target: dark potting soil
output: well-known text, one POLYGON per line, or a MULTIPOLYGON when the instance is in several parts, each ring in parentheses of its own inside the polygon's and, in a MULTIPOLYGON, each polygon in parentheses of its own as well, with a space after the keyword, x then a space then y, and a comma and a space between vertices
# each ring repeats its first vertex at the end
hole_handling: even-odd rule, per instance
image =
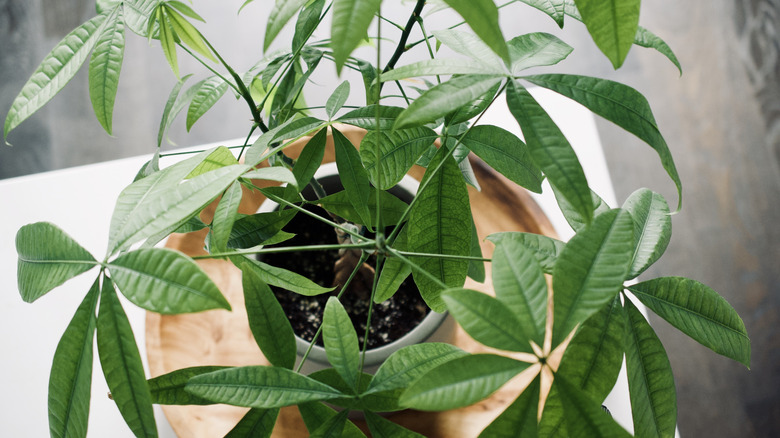
MULTIPOLYGON (((402 284, 394 296, 385 302, 374 305, 367 348, 377 348, 397 340, 419 324, 429 311, 410 275, 402 284)), ((259 254, 257 258, 265 263, 299 273, 323 287, 334 287, 334 266, 339 257, 338 250, 259 254)), ((334 292, 311 297, 301 295, 275 286, 270 286, 289 319, 296 335, 307 341, 311 341, 322 322, 322 317, 328 298, 338 293, 338 287, 334 292)), ((334 228, 303 213, 298 213, 283 229, 296 236, 277 246, 290 246, 336 244, 337 240, 334 228)), ((370 285, 374 278, 360 280, 357 275, 341 298, 341 302, 349 315, 357 332, 361 346, 364 338, 370 297, 370 285)), ((307 209, 327 218, 326 212, 320 207, 308 205, 307 209)), ((374 268, 376 260, 373 254, 366 262, 374 268)), ((317 340, 318 345, 323 346, 322 335, 317 340)))

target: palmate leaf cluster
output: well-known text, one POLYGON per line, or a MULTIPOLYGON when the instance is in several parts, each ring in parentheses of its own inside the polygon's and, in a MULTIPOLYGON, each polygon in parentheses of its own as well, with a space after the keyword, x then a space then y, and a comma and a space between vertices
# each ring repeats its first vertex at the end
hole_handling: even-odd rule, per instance
POLYGON ((353 50, 382 29, 382 0, 277 0, 271 10, 262 46, 268 50, 286 24, 294 22, 293 42, 239 75, 196 28, 203 20, 186 2, 151 0, 98 0, 97 15, 66 36, 43 61, 12 105, 5 122, 4 137, 51 99, 89 58, 90 95, 98 122, 110 133, 127 29, 158 44, 179 81, 166 101, 154 156, 117 198, 105 257, 101 262, 55 225, 41 222, 24 226, 17 234, 19 290, 24 301, 33 302, 71 278, 96 268, 98 275, 59 342, 51 370, 48 420, 52 436, 86 436, 95 336, 101 367, 117 407, 135 436, 157 436, 151 405, 224 403, 252 408, 227 436, 270 436, 280 408, 296 404, 312 436, 365 436, 347 417, 350 410, 362 411, 373 436, 420 436, 376 414, 410 408, 434 411, 460 408, 483 400, 520 373, 532 374, 532 383, 483 431, 481 436, 628 436, 599 406, 613 387, 625 356, 635 435, 672 437, 677 423, 674 379, 664 348, 636 304, 637 300, 685 334, 718 353, 750 366, 750 345, 742 320, 725 300, 705 284, 681 277, 634 280, 663 255, 671 237, 670 209, 663 195, 639 188, 620 208, 611 208, 592 191, 568 139, 527 88, 529 84, 556 91, 638 137, 654 149, 678 192, 677 210, 682 207, 681 180, 645 97, 626 85, 598 78, 556 73, 525 74, 530 67, 549 68, 565 60, 573 48, 552 34, 536 32, 505 38, 498 17, 536 8, 559 24, 582 21, 605 56, 617 69, 634 45, 655 49, 680 69, 676 56, 661 39, 638 25, 640 0, 523 0, 498 7, 490 0, 443 0, 465 21, 428 32, 423 0, 417 2, 386 65, 354 57, 353 50), (284 228, 308 204, 318 204, 333 216, 320 219, 349 238, 328 248, 376 254, 378 269, 371 302, 387 301, 410 275, 432 311, 448 311, 473 340, 504 353, 470 354, 446 343, 411 345, 392 354, 373 375, 363 372, 363 346, 337 295, 329 297, 320 331, 331 368, 302 375, 293 330, 270 286, 309 296, 334 292, 296 273, 259 261, 253 255, 280 250, 273 246, 292 237, 284 228), (171 233, 208 229, 203 258, 225 258, 241 270, 248 325, 270 366, 186 368, 148 380, 118 293, 143 309, 168 315, 232 307, 192 256, 154 246, 171 233), (506 231, 487 237, 495 246, 491 259, 483 257, 469 202, 468 186, 480 189, 468 158, 471 153, 515 184, 537 193, 546 179, 575 235, 567 243, 542 235, 506 231), (160 146, 169 127, 184 109, 188 129, 229 91, 247 104, 253 120, 245 144, 202 151, 161 169, 160 146), (302 92, 327 64, 359 80, 340 82, 320 108, 307 107, 302 92), (314 176, 331 142, 343 192, 320 194, 314 176), (523 139, 500 127, 476 123, 500 95, 522 130, 523 139), (408 204, 388 192, 416 165, 426 168, 416 196, 408 204), (244 215, 237 210, 244 191, 257 191, 280 206, 276 211, 244 215), (190 87, 177 65, 180 51, 200 61, 210 74, 190 87), (463 288, 466 278, 486 282, 485 262, 490 262, 494 296, 463 288), (426 45, 433 59, 404 64, 398 62, 403 52, 417 45, 426 45), (365 106, 350 106, 358 83, 364 86, 365 106), (289 145, 306 137, 307 144, 296 157, 287 154, 289 145), (345 133, 353 127, 367 130, 358 146, 345 133), (439 43, 457 53, 457 58, 436 57, 439 43), (203 222, 199 213, 215 202, 213 219, 203 222), (319 35, 326 15, 331 23, 328 40, 319 35), (300 192, 311 185, 318 199, 306 200, 300 192), (376 238, 365 237, 360 228, 376 232, 376 238))

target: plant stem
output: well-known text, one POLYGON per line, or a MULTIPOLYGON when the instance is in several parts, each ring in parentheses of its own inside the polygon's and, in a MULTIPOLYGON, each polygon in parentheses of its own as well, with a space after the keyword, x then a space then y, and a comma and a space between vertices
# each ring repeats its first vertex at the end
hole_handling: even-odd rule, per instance
POLYGON ((418 272, 427 277, 436 283, 443 288, 447 288, 449 287, 438 278, 411 261, 411 260, 402 255, 399 251, 388 247, 387 249, 393 256, 398 257, 401 261, 410 266, 413 270, 418 272))
POLYGON ((492 262, 492 259, 488 258, 479 257, 471 256, 463 256, 446 254, 424 253, 419 253, 415 252, 405 251, 396 250, 398 254, 411 257, 427 257, 445 259, 451 259, 464 260, 486 262, 492 262))
MULTIPOLYGON (((425 5, 426 1, 424 0, 418 0, 416 5, 405 26, 395 50, 393 54, 385 67, 382 71, 386 72, 392 69, 398 61, 403 53, 407 50, 406 44, 414 24, 416 21, 416 17, 420 15, 425 5)), ((381 81, 379 87, 381 88, 382 84, 381 81)))
POLYGON ((222 258, 226 257, 235 256, 259 254, 296 252, 309 251, 321 251, 345 249, 374 249, 374 241, 370 241, 365 243, 355 244, 339 244, 317 245, 278 247, 231 251, 194 256, 190 257, 195 260, 200 259, 222 258))

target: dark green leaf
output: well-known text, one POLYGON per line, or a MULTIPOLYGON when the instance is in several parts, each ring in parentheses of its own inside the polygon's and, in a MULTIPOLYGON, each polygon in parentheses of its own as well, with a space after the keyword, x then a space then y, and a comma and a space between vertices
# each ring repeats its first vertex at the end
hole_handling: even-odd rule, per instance
MULTIPOLYGON (((374 296, 374 303, 380 303, 390 298, 397 292, 401 285, 408 277, 412 272, 411 267, 396 257, 387 257, 381 268, 379 280, 377 286, 377 290, 374 296)), ((404 226, 398 234, 392 245, 394 249, 402 251, 407 249, 407 230, 409 229, 404 226)))
POLYGON ((323 161, 327 138, 327 129, 321 129, 309 140, 301 152, 292 169, 296 182, 296 186, 302 188, 309 184, 311 180, 323 161))
POLYGON ((331 120, 335 114, 342 108, 348 97, 350 92, 350 87, 348 81, 344 81, 338 86, 336 88, 328 99, 326 103, 326 113, 331 120))
POLYGON ((449 361, 433 369, 414 382, 401 396, 400 402, 403 406, 426 411, 436 411, 454 409, 470 405, 487 397, 512 378, 527 368, 530 364, 502 356, 487 354, 475 354, 466 356, 449 361))
POLYGON ((588 30, 596 44, 612 63, 615 69, 619 68, 623 63, 634 41, 638 26, 641 0, 574 0, 577 7, 588 30))
POLYGON ((249 326, 257 343, 264 355, 272 365, 292 369, 295 364, 296 352, 295 335, 289 320, 281 306, 268 285, 260 279, 253 270, 247 269, 242 272, 242 282, 249 326))
POLYGON ((623 305, 627 315, 625 337, 626 362, 634 428, 636 435, 644 437, 675 437, 677 410, 676 393, 671 366, 662 344, 644 317, 628 298, 623 305))
POLYGON ((183 368, 171 372, 148 380, 147 382, 153 403, 164 405, 205 405, 214 404, 214 402, 194 395, 184 390, 185 386, 189 379, 196 376, 228 368, 224 366, 198 366, 196 367, 183 368))
MULTIPOLYGON (((588 222, 576 208, 568 200, 561 192, 554 187, 552 187, 556 201, 567 222, 576 233, 588 225, 588 222)), ((611 209, 604 200, 591 190, 591 197, 593 208, 593 217, 611 209)))
POLYGON ((558 394, 557 385, 553 384, 545 401, 542 417, 539 423, 538 431, 539 437, 554 438, 568 438, 566 420, 562 403, 561 398, 558 394))
MULTIPOLYGON (((486 277, 484 261, 478 260, 472 260, 469 261, 469 266, 467 276, 475 281, 479 283, 484 283, 486 277)), ((483 258, 480 239, 472 216, 472 232, 470 257, 483 258)))
POLYGON ((227 242, 227 248, 234 248, 244 249, 253 247, 264 243, 278 234, 282 229, 296 214, 296 210, 289 209, 287 210, 259 213, 253 215, 245 216, 237 220, 234 224, 227 242))
POLYGON ((749 368, 751 348, 749 339, 743 322, 734 309, 718 293, 707 286, 694 280, 680 277, 664 277, 642 282, 628 288, 650 309, 696 341, 718 353, 742 363, 749 368))
POLYGON ((89 92, 93 109, 98 120, 108 134, 112 134, 112 127, 113 111, 119 78, 123 59, 125 43, 124 34, 124 20, 121 8, 107 20, 96 44, 89 63, 89 92))
POLYGON ((347 422, 349 411, 343 410, 330 418, 321 424, 314 430, 310 433, 310 438, 341 438, 343 434, 343 430, 347 422))
POLYGON ((319 120, 311 117, 304 117, 297 119, 292 119, 270 130, 259 137, 248 151, 246 157, 246 162, 252 166, 256 165, 267 158, 279 148, 287 145, 293 140, 320 129, 323 123, 319 120), (275 145, 277 141, 284 141, 284 144, 280 146, 275 145))
POLYGON ((97 343, 101 366, 113 399, 126 423, 136 436, 151 437, 158 436, 149 388, 147 384, 142 361, 130 323, 117 296, 112 280, 104 278, 100 301, 100 306, 97 324, 97 343))
POLYGON ((444 363, 457 358, 467 356, 465 352, 454 346, 443 343, 423 343, 408 346, 398 350, 387 358, 377 371, 368 388, 363 395, 380 393, 397 389, 403 389, 434 368, 444 363))
POLYGON ((389 131, 369 131, 360 143, 360 156, 363 164, 373 184, 381 190, 388 190, 397 184, 416 162, 419 158, 434 142, 438 138, 438 134, 429 128, 424 127, 408 128, 389 131))
POLYGON ((508 64, 509 62, 509 56, 507 46, 499 25, 498 18, 498 10, 492 0, 444 0, 447 4, 458 12, 480 38, 486 44, 508 64))
POLYGON ((612 300, 620 291, 628 269, 633 251, 633 224, 630 214, 622 210, 615 209, 599 215, 590 226, 579 232, 567 243, 554 268, 553 278, 554 302, 553 346, 560 344, 576 326, 587 319, 612 300))
POLYGON ((545 13, 555 20, 559 27, 563 28, 564 22, 564 0, 520 0, 523 2, 545 13))
POLYGON ((97 263, 91 254, 63 231, 53 224, 46 222, 39 222, 23 226, 16 234, 16 248, 18 255, 17 275, 18 287, 21 296, 25 302, 32 302, 66 281, 94 267, 97 263))
POLYGON ((316 0, 312 2, 302 10, 296 22, 295 31, 292 42, 292 52, 294 53, 299 51, 304 45, 319 24, 321 15, 325 2, 324 0, 316 0))
MULTIPOLYGON (((298 408, 308 430, 312 431, 316 430, 319 426, 338 414, 334 409, 318 402, 298 404, 298 408)), ((366 437, 358 427, 351 422, 347 422, 342 434, 342 438, 364 438, 366 437)))
MULTIPOLYGON (((331 212, 348 221, 355 223, 361 223, 362 218, 349 200, 349 194, 345 191, 341 191, 320 199, 316 202, 323 206, 327 211, 331 212)), ((385 226, 396 225, 401 219, 408 205, 387 191, 379 191, 382 221, 385 226)), ((376 199, 377 190, 372 190, 367 204, 370 212, 370 223, 365 225, 376 224, 376 210, 377 206, 376 199)))
POLYGON ((408 429, 372 412, 366 412, 365 416, 366 421, 373 438, 424 438, 424 436, 408 429))
POLYGON ((340 178, 346 192, 353 207, 363 219, 361 223, 365 225, 372 225, 370 222, 371 215, 368 206, 371 190, 367 172, 361 161, 360 154, 352 143, 337 129, 333 128, 332 133, 334 143, 337 167, 340 178))
POLYGON ((484 438, 537 438, 537 419, 540 391, 540 380, 538 376, 523 391, 515 401, 509 406, 487 427, 480 433, 479 437, 484 438))
POLYGON ((557 376, 554 384, 557 389, 562 403, 568 431, 571 438, 590 438, 594 437, 617 438, 632 437, 629 433, 616 423, 612 417, 601 408, 600 403, 593 400, 575 386, 567 382, 562 377, 557 376))
POLYGON ((666 249, 671 238, 672 226, 669 207, 662 195, 646 189, 638 189, 626 201, 623 207, 631 214, 634 222, 635 249, 631 268, 626 279, 635 278, 659 259, 666 249))
POLYGON ((48 389, 48 412, 50 435, 54 437, 86 437, 91 391, 93 359, 93 343, 96 324, 95 312, 100 291, 98 278, 92 286, 79 306, 57 345, 52 364, 48 389))
POLYGON ((648 103, 644 96, 634 89, 625 85, 615 82, 597 78, 569 75, 550 74, 533 76, 524 78, 535 84, 555 91, 580 103, 598 115, 614 123, 635 135, 655 149, 661 160, 662 165, 677 187, 679 199, 678 204, 678 211, 682 203, 682 186, 672 156, 666 143, 660 132, 648 103))
POLYGON ((467 289, 450 289, 442 292, 442 298, 446 304, 448 310, 464 330, 474 339, 480 343, 490 347, 508 351, 531 352, 533 351, 527 337, 518 329, 521 323, 515 314, 503 303, 484 293, 467 289))
POLYGON ((266 264, 252 258, 243 256, 234 256, 229 258, 242 270, 251 269, 267 284, 275 286, 303 295, 310 296, 318 295, 332 291, 335 288, 325 288, 318 285, 307 278, 293 272, 266 264))
POLYGON ((285 368, 260 366, 248 366, 222 370, 194 377, 186 384, 186 390, 195 395, 218 402, 232 405, 265 409, 281 407, 313 401, 333 399, 342 396, 342 393, 328 386, 285 368))
POLYGON ((359 374, 360 360, 358 338, 349 315, 336 297, 330 297, 326 305, 323 318, 323 339, 328 360, 350 387, 356 388, 359 374))
POLYGON ((357 59, 357 65, 363 80, 367 105, 372 105, 377 104, 380 97, 379 94, 379 85, 376 80, 378 75, 377 70, 372 64, 361 59, 357 59))
POLYGON ((187 113, 186 124, 187 131, 189 131, 196 121, 208 111, 225 93, 228 87, 228 83, 218 76, 213 76, 199 86, 195 95, 190 103, 187 113))
POLYGON ((209 242, 210 251, 215 252, 224 252, 227 248, 227 244, 234 224, 238 216, 238 209, 243 193, 240 183, 234 182, 225 192, 222 196, 216 208, 212 222, 212 227, 209 242))
POLYGON ((453 126, 461 123, 465 123, 483 112, 492 104, 501 84, 497 83, 485 94, 458 108, 445 116, 445 126, 453 126))
POLYGON ((381 0, 334 0, 333 5, 331 35, 331 45, 337 69, 340 72, 350 54, 367 35, 368 28, 380 8, 381 0))
POLYGON ((589 224, 592 217, 592 204, 588 184, 577 156, 569 143, 555 123, 531 95, 528 91, 516 82, 511 82, 507 90, 507 104, 511 113, 519 123, 533 159, 547 177, 551 185, 558 190, 583 218, 589 224))
POLYGON ((263 50, 266 51, 275 38, 285 25, 299 9, 300 10, 309 0, 276 0, 274 6, 271 10, 266 26, 263 50))
POLYGON ((403 108, 386 106, 379 106, 379 123, 377 124, 377 105, 369 105, 351 111, 341 116, 338 120, 341 123, 352 125, 371 131, 378 128, 382 130, 391 130, 398 115, 403 112, 403 108))
POLYGON ((230 305, 210 278, 192 259, 174 250, 159 248, 149 248, 129 252, 109 263, 108 268, 112 278, 124 295, 132 302, 142 308, 162 314, 173 314, 193 312, 219 308, 230 310, 230 305))
POLYGON ((224 438, 270 438, 279 413, 279 408, 273 409, 250 409, 242 418, 239 422, 224 438))
POLYGON ((565 246, 565 242, 546 236, 532 233, 512 232, 498 232, 490 235, 486 238, 497 245, 504 240, 511 240, 517 242, 530 250, 540 265, 544 273, 552 274, 554 265, 557 260, 559 255, 565 246))
POLYGON ((509 48, 509 53, 511 60, 511 73, 516 76, 523 70, 533 67, 554 65, 563 60, 572 52, 573 48, 553 35, 541 32, 537 32, 518 36, 514 38, 507 43, 509 48))

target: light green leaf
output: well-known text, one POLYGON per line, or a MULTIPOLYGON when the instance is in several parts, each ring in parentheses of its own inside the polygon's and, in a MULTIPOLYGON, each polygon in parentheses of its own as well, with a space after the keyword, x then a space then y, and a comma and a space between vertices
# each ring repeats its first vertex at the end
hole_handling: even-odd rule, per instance
POLYGON ((197 120, 205 114, 227 91, 228 85, 220 76, 213 76, 205 82, 201 83, 188 108, 186 120, 186 128, 188 132, 197 120))
POLYGON ((485 44, 487 44, 504 62, 509 63, 509 55, 505 40, 502 34, 498 19, 498 10, 492 0, 444 0, 447 4, 458 12, 485 44))
POLYGON ((304 7, 299 15, 296 23, 295 30, 292 41, 292 53, 298 52, 305 44, 319 25, 322 12, 325 2, 324 0, 315 0, 304 7))
MULTIPOLYGON (((339 414, 332 408, 327 406, 320 402, 298 404, 298 409, 308 430, 313 431, 333 417, 339 414)), ((341 438, 365 438, 366 436, 360 429, 351 422, 347 422, 345 427, 342 432, 341 438)))
POLYGON ((200 397, 226 404, 264 409, 276 408, 313 401, 327 400, 343 396, 340 392, 324 384, 305 376, 284 368, 261 366, 247 366, 226 369, 194 377, 187 384, 185 389, 189 392, 200 397))
POLYGON ((488 354, 475 354, 466 356, 449 361, 433 369, 414 382, 402 395, 400 401, 401 405, 419 410, 430 411, 436 411, 454 409, 470 405, 487 397, 498 389, 513 377, 527 368, 530 364, 522 362, 503 356, 488 354))
POLYGON ((634 221, 634 228, 635 248, 632 265, 628 274, 627 279, 635 278, 659 259, 666 249, 671 239, 672 225, 669 207, 662 195, 646 189, 638 189, 626 201, 623 207, 631 214, 634 221))
POLYGON ((254 166, 266 159, 282 147, 301 137, 319 129, 323 126, 323 122, 313 117, 304 117, 297 119, 292 119, 270 130, 259 137, 247 152, 246 159, 246 163, 254 166), (284 141, 283 145, 277 145, 276 141, 284 141))
POLYGON ((211 234, 209 237, 209 248, 211 252, 224 252, 227 248, 227 243, 234 224, 238 216, 238 209, 243 193, 240 183, 234 182, 223 194, 216 208, 212 222, 211 234))
POLYGON ((589 187, 585 176, 578 158, 570 144, 555 123, 525 88, 516 82, 511 82, 507 90, 507 105, 520 126, 533 159, 547 177, 551 185, 558 190, 584 219, 589 224, 592 217, 592 205, 589 187))
POLYGON ((673 374, 666 352, 653 330, 638 309, 627 299, 623 306, 626 313, 625 350, 629 389, 635 434, 644 437, 675 437, 677 412, 676 393, 673 374))
POLYGON ((348 81, 343 81, 333 92, 326 102, 326 113, 331 120, 335 114, 343 107, 350 93, 350 86, 348 81))
POLYGON ((328 360, 350 387, 356 388, 359 374, 360 360, 358 338, 349 315, 336 297, 330 297, 326 305, 323 318, 323 339, 328 360))
MULTIPOLYGON (((552 188, 557 203, 567 222, 575 232, 579 231, 588 226, 588 222, 576 208, 562 193, 553 186, 552 188)), ((591 190, 590 191, 594 217, 611 209, 604 200, 591 190)))
POLYGON ((264 40, 263 50, 266 51, 278 34, 287 23, 309 0, 276 0, 274 6, 271 10, 266 26, 266 30, 264 40))
POLYGON ((473 339, 486 346, 508 351, 529 352, 533 351, 527 337, 519 329, 521 322, 508 306, 494 298, 481 292, 467 289, 450 289, 442 292, 442 298, 446 304, 448 310, 459 324, 473 339))
POLYGON ((258 277, 254 270, 247 269, 242 271, 242 282, 249 325, 256 342, 265 356, 272 365, 292 369, 295 364, 296 352, 295 335, 289 320, 281 306, 268 285, 258 277))
POLYGON ((563 29, 564 21, 564 0, 520 0, 523 2, 545 13, 555 20, 559 27, 563 29))
POLYGON ((275 181, 292 185, 298 187, 298 183, 293 172, 283 167, 275 166, 271 167, 264 167, 252 170, 243 175, 244 178, 253 179, 275 181))
MULTIPOLYGON (((175 76, 179 79, 179 70, 176 49, 176 35, 169 22, 166 17, 162 3, 161 2, 159 7, 155 9, 155 19, 150 21, 150 28, 156 21, 159 25, 159 39, 163 53, 171 68, 175 76)), ((151 36, 151 32, 149 32, 150 38, 151 36)))
POLYGON ((634 41, 638 26, 641 0, 574 0, 577 7, 588 30, 596 44, 612 63, 615 69, 619 68, 623 63, 634 41))
POLYGON ((500 232, 489 235, 487 239, 497 245, 504 240, 512 240, 517 242, 531 251, 545 274, 552 274, 554 265, 566 244, 562 241, 546 236, 532 233, 512 232, 500 232))
POLYGON ((214 170, 233 165, 239 164, 238 161, 231 151, 226 146, 220 146, 216 148, 189 173, 184 179, 190 179, 214 170))
POLYGON ((455 109, 470 103, 484 95, 497 84, 501 82, 502 78, 492 75, 466 75, 451 79, 426 91, 413 102, 397 117, 394 128, 399 129, 417 126, 433 121, 446 115, 455 109))
POLYGON ((257 409, 255 408, 248 411, 239 422, 224 438, 244 438, 248 437, 255 438, 270 438, 279 413, 279 408, 271 409, 257 409))
POLYGON ((191 18, 205 23, 205 20, 199 15, 188 5, 179 1, 173 0, 167 0, 166 4, 174 8, 184 15, 191 18))
POLYGON ((179 99, 179 95, 185 81, 186 81, 193 75, 189 74, 179 79, 179 81, 175 84, 170 93, 166 102, 161 119, 158 132, 157 145, 159 149, 161 145, 164 137, 167 130, 170 126, 175 118, 178 112, 174 112, 174 106, 179 106, 175 104, 179 99))
POLYGON ((302 188, 307 186, 319 168, 323 160, 327 139, 327 129, 321 129, 309 140, 301 152, 293 167, 292 171, 296 181, 295 186, 302 188))
POLYGON ((48 414, 50 435, 57 438, 72 437, 86 437, 91 391, 93 359, 93 343, 96 324, 95 312, 100 291, 98 277, 79 306, 57 345, 52 364, 48 388, 48 414))
POLYGON ((606 306, 583 323, 577 333, 567 347, 557 373, 563 376, 573 385, 582 390, 597 402, 602 403, 613 388, 617 379, 622 364, 623 354, 624 318, 619 297, 615 297, 612 303, 606 306))
POLYGON ((381 0, 334 0, 333 5, 331 36, 331 46, 336 65, 337 71, 340 72, 350 54, 367 35, 368 28, 375 16, 379 11, 381 0))
POLYGON ((37 111, 57 94, 75 75, 88 56, 98 39, 101 27, 107 15, 99 15, 86 22, 64 37, 43 60, 12 103, 4 124, 4 141, 8 134, 22 122, 37 111))
POLYGON ((97 342, 101 366, 113 399, 126 423, 136 436, 151 437, 158 436, 151 399, 150 391, 147 385, 142 361, 130 323, 116 294, 113 283, 110 279, 104 277, 100 301, 100 306, 97 324, 97 342))
POLYGON ((590 438, 594 437, 617 438, 628 438, 632 436, 625 430, 607 413, 602 409, 599 403, 591 399, 580 390, 570 383, 566 382, 564 378, 557 376, 554 384, 559 394, 570 438, 590 438))
POLYGON ((452 29, 443 29, 432 32, 433 36, 441 43, 456 52, 466 56, 476 61, 485 68, 489 69, 492 73, 505 74, 507 70, 500 57, 484 42, 476 35, 469 32, 452 29))
POLYGON ((527 146, 515 135, 501 128, 490 125, 479 125, 471 128, 461 139, 462 144, 464 145, 497 171, 515 183, 536 193, 542 193, 541 184, 543 177, 539 168, 532 159, 527 146))
POLYGON ((25 302, 33 302, 54 288, 74 277, 93 268, 97 263, 91 254, 63 231, 53 224, 46 222, 39 222, 23 226, 16 234, 16 248, 18 255, 17 275, 18 287, 21 296, 25 302))
POLYGON ((370 220, 371 216, 368 206, 371 190, 367 172, 361 161, 360 154, 352 143, 343 134, 333 127, 332 134, 334 143, 337 167, 340 178, 345 190, 349 196, 349 200, 362 219, 361 224, 371 226, 370 220))
POLYGON ((572 47, 553 35, 541 32, 537 32, 518 36, 508 42, 509 54, 512 62, 510 67, 512 75, 517 75, 523 70, 533 67, 554 65, 565 59, 573 51, 572 47))
POLYGON ((230 305, 210 278, 192 259, 174 250, 159 248, 149 248, 129 252, 109 263, 108 268, 112 278, 123 294, 132 302, 142 308, 163 314, 173 314, 193 312, 219 308, 230 310, 230 305))
POLYGON ((192 377, 228 368, 224 366, 198 366, 179 369, 148 380, 147 382, 153 403, 163 405, 208 405, 216 403, 211 401, 191 394, 184 389, 187 383, 192 377))
POLYGON ((523 391, 513 403, 509 406, 489 425, 480 433, 479 438, 537 438, 537 419, 540 391, 540 380, 538 376, 523 391))
POLYGON ((554 269, 553 276, 554 303, 553 346, 560 344, 578 324, 583 322, 612 300, 621 290, 633 251, 633 224, 630 214, 623 210, 615 209, 599 215, 592 224, 572 237, 560 255, 554 269))
POLYGON ((629 287, 632 292, 645 305, 674 326, 698 342, 718 353, 742 363, 749 368, 751 348, 749 339, 743 322, 734 309, 718 293, 707 286, 694 280, 680 277, 662 277, 643 282, 629 287))
POLYGON ((389 131, 369 131, 362 140, 360 146, 360 156, 363 164, 373 184, 381 190, 388 190, 397 184, 416 162, 419 158, 434 142, 438 138, 438 134, 429 128, 425 127, 408 128, 389 131))
POLYGON ((531 339, 539 346, 543 345, 546 320, 548 293, 548 287, 540 266, 535 259, 534 253, 519 242, 512 239, 506 239, 497 244, 493 254, 492 270, 492 281, 497 299, 507 307, 518 319, 519 336, 526 340, 531 339))
POLYGON ((391 130, 397 117, 403 112, 404 108, 385 106, 379 106, 379 117, 377 126, 377 105, 369 105, 351 111, 341 116, 338 120, 341 123, 352 125, 371 131, 378 128, 382 130, 391 130))
MULTIPOLYGON (((416 202, 409 213, 408 228, 408 247, 411 252, 460 256, 470 255, 471 231, 471 214, 467 190, 457 165, 452 157, 446 155, 446 148, 441 148, 430 164, 423 180, 423 189, 418 193, 416 202), (437 173, 435 170, 443 160, 441 168, 437 173)), ((440 296, 442 283, 448 287, 461 287, 465 281, 469 264, 468 260, 432 257, 416 257, 412 260, 421 268, 441 282, 434 281, 419 271, 413 270, 413 276, 423 298, 432 310, 442 312, 445 306, 440 296)))
POLYGON ((412 431, 381 416, 372 412, 368 411, 365 414, 365 419, 373 438, 424 438, 424 436, 412 431))
POLYGON ((137 0, 130 2, 122 2, 125 17, 124 20, 126 26, 132 31, 140 36, 147 37, 147 32, 149 28, 149 22, 153 20, 155 9, 159 4, 161 0, 137 0))
POLYGON ((386 359, 377 371, 363 395, 374 394, 405 388, 432 369, 444 363, 457 358, 466 356, 468 354, 457 347, 443 343, 422 343, 401 348, 386 359))
POLYGON ((111 15, 104 25, 103 29, 97 41, 89 63, 89 92, 94 112, 98 120, 108 134, 112 135, 112 127, 113 111, 124 53, 125 42, 124 33, 124 22, 122 9, 118 8, 115 16, 111 15))
MULTIPOLYGON (((411 267, 396 257, 386 257, 379 273, 380 277, 377 286, 377 290, 374 296, 374 303, 380 303, 390 298, 397 292, 401 285, 408 277, 412 272, 411 267)), ((397 250, 403 251, 407 249, 407 232, 408 228, 404 226, 398 234, 391 246, 397 250)))
POLYGON ((324 288, 313 282, 307 278, 293 272, 280 268, 269 265, 249 257, 241 256, 230 257, 231 261, 243 271, 250 269, 267 284, 279 287, 306 296, 313 296, 318 295, 332 291, 335 288, 324 288))
MULTIPOLYGON (((325 197, 318 200, 317 203, 322 205, 327 211, 331 212, 348 221, 355 223, 361 223, 362 218, 349 200, 349 194, 345 191, 341 191, 325 197)), ((408 205, 390 193, 385 191, 379 191, 382 221, 385 226, 396 225, 401 219, 408 205)), ((372 190, 367 204, 370 212, 370 221, 369 225, 376 223, 376 190, 372 190)))
POLYGON ((120 2, 120 0, 96 0, 96 11, 98 14, 102 14, 117 6, 120 2))
POLYGON ((181 41, 185 45, 204 56, 210 60, 216 63, 217 61, 208 45, 207 45, 199 31, 180 14, 172 8, 165 6, 164 14, 167 18, 170 25, 175 34, 181 41))
POLYGON ((479 75, 504 75, 504 69, 499 67, 494 67, 488 66, 483 63, 468 59, 432 59, 401 66, 381 75, 382 82, 394 81, 408 78, 424 76, 449 75, 476 74, 479 75))
POLYGON ((678 211, 682 206, 682 188, 680 179, 670 151, 656 123, 646 98, 640 93, 631 87, 615 82, 597 78, 572 75, 551 74, 534 76, 523 78, 535 84, 555 91, 580 103, 596 114, 616 124, 644 141, 656 150, 667 173, 676 185, 678 192, 678 211))

